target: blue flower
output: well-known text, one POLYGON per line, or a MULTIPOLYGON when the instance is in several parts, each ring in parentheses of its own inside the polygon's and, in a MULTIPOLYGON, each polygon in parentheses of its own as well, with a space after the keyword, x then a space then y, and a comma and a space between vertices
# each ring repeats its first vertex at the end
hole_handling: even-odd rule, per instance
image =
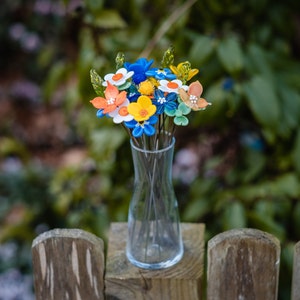
POLYGON ((127 99, 131 102, 133 102, 137 100, 140 95, 141 97, 141 95, 138 91, 135 85, 132 85, 128 88, 127 93, 127 99))
POLYGON ((146 72, 146 76, 151 77, 153 77, 158 80, 164 80, 162 79, 171 80, 176 79, 176 75, 172 73, 170 69, 166 68, 162 69, 156 68, 152 68, 146 72))
POLYGON ((177 102, 176 101, 178 96, 177 94, 172 92, 165 95, 165 94, 163 91, 159 90, 155 90, 154 95, 153 104, 155 104, 157 108, 156 114, 161 114, 168 111, 172 111, 176 110, 177 106, 177 102))
POLYGON ((245 131, 247 132, 243 132, 240 138, 240 143, 246 147, 259 152, 263 151, 265 149, 265 145, 263 139, 255 132, 251 132, 245 131))
POLYGON ((156 130, 154 126, 151 126, 157 123, 158 119, 159 118, 155 115, 153 115, 147 120, 142 122, 138 122, 134 120, 126 122, 123 123, 129 128, 134 130, 132 130, 132 135, 136 138, 140 137, 144 134, 148 135, 146 136, 151 136, 155 134, 156 130))
POLYGON ((133 74, 132 79, 135 84, 139 84, 139 83, 144 81, 148 78, 147 77, 145 73, 148 71, 154 60, 153 59, 148 61, 146 58, 139 58, 136 62, 131 64, 127 62, 123 64, 128 71, 132 71, 134 72, 134 76, 133 74))
POLYGON ((98 109, 96 113, 97 118, 101 118, 105 116, 107 115, 103 113, 103 110, 105 109, 98 109))
POLYGON ((222 86, 223 90, 227 91, 231 91, 233 88, 234 84, 234 80, 232 78, 228 77, 229 78, 225 78, 222 84, 222 86))

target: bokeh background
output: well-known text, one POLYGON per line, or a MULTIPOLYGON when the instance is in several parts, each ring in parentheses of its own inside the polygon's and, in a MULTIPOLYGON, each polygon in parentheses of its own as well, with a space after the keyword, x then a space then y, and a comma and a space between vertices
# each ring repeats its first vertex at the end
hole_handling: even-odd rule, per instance
POLYGON ((30 249, 33 238, 46 230, 59 227, 85 229, 107 240, 107 230, 111 221, 126 221, 132 185, 133 171, 128 138, 120 126, 113 125, 110 119, 96 119, 96 112, 89 102, 95 95, 91 85, 89 72, 92 67, 102 76, 115 69, 115 57, 119 51, 124 52, 127 61, 133 61, 141 56, 155 59, 158 67, 164 51, 172 44, 175 48, 175 64, 188 59, 200 71, 196 78, 204 85, 204 97, 213 104, 205 111, 191 115, 189 127, 178 128, 174 168, 174 184, 179 201, 181 220, 187 222, 205 222, 207 239, 230 228, 251 227, 266 231, 276 236, 282 244, 280 290, 279 299, 289 299, 292 269, 293 246, 300 238, 300 4, 297 0, 249 0, 245 1, 225 0, 52 0, 2 0, 0 14, 0 267, 0 300, 33 299, 31 257, 30 249))

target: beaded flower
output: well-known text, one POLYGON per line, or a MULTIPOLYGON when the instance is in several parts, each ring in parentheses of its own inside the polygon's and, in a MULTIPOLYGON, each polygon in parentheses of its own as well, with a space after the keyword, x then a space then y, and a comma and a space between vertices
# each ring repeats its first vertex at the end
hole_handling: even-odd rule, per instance
POLYGON ((97 96, 90 101, 93 106, 98 109, 96 116, 100 118, 105 117, 112 118, 114 123, 123 125, 133 140, 139 146, 154 145, 165 143, 162 139, 168 139, 172 138, 174 134, 175 126, 187 126, 189 122, 188 115, 192 111, 204 110, 210 103, 201 97, 203 90, 202 84, 198 80, 188 84, 188 82, 198 73, 198 69, 192 69, 189 61, 179 63, 177 66, 173 66, 174 56, 173 48, 169 48, 164 54, 160 67, 152 67, 154 60, 149 60, 145 58, 139 58, 134 63, 125 62, 124 55, 120 53, 116 57, 117 68, 117 72, 107 74, 102 78, 93 68, 90 73, 92 84, 97 96), (146 142, 146 138, 153 139, 153 141, 146 142))

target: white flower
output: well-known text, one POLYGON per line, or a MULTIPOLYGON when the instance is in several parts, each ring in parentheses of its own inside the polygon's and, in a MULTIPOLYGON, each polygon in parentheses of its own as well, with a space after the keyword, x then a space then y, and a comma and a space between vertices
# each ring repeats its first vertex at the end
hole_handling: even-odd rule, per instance
POLYGON ((132 75, 133 77, 134 72, 132 71, 128 72, 125 68, 121 68, 115 73, 110 73, 105 75, 104 78, 103 86, 107 86, 107 81, 109 81, 112 85, 116 86, 120 86, 124 84, 128 78, 129 79, 132 75))
POLYGON ((177 79, 170 81, 164 79, 159 81, 160 87, 159 85, 158 89, 164 92, 168 92, 169 93, 173 92, 177 94, 179 93, 179 89, 182 88, 186 89, 188 87, 184 85, 183 85, 181 80, 177 79))
POLYGON ((113 118, 113 122, 117 124, 121 124, 120 123, 129 121, 133 120, 134 117, 128 113, 127 107, 129 104, 130 103, 128 99, 127 98, 124 102, 113 111, 109 113, 109 116, 113 118))

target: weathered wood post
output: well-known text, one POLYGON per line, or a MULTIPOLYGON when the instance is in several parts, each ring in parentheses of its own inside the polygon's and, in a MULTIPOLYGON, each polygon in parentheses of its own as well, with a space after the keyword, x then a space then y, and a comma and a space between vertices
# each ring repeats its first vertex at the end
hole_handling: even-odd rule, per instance
POLYGON ((208 243, 207 296, 207 300, 277 300, 280 255, 280 244, 277 238, 271 235, 261 231, 253 229, 235 229, 220 234, 211 239, 208 243))
POLYGON ((130 264, 126 258, 125 253, 127 230, 127 223, 112 223, 109 238, 105 280, 106 292, 106 299, 131 300, 149 299, 154 300, 197 300, 201 299, 202 291, 203 268, 204 250, 204 224, 196 224, 182 223, 182 232, 185 252, 181 261, 172 267, 165 269, 154 271, 145 270, 137 268, 130 264))
POLYGON ((104 289, 104 264, 103 241, 94 235, 79 229, 54 229, 38 236, 33 242, 32 247, 32 252, 34 279, 36 300, 100 300, 104 299, 103 291, 104 289))
POLYGON ((292 295, 291 299, 294 300, 300 300, 300 242, 297 242, 294 248, 294 255, 293 270, 292 287, 292 291, 291 295, 292 295))

